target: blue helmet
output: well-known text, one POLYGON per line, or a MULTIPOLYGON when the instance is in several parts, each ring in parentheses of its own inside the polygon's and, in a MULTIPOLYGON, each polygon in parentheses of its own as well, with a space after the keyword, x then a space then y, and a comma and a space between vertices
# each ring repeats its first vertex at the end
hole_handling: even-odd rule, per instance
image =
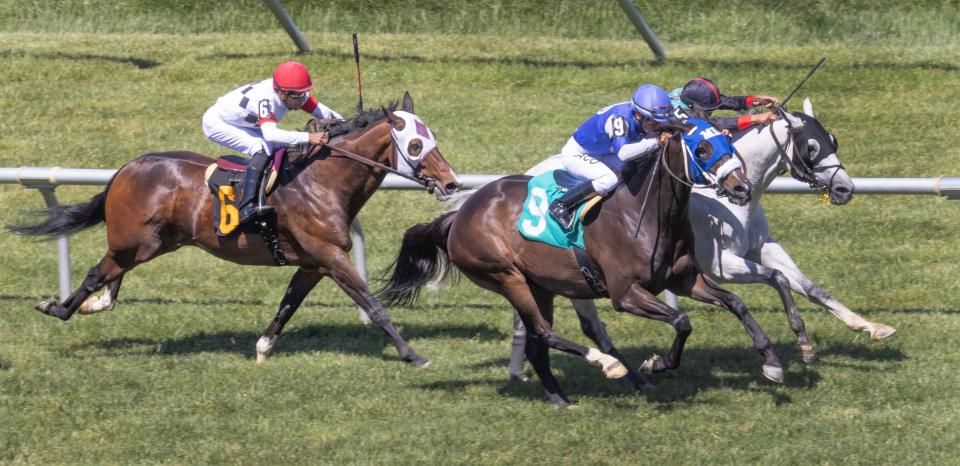
POLYGON ((662 89, 656 85, 648 84, 643 84, 637 88, 632 97, 632 103, 636 111, 644 116, 660 123, 664 123, 672 118, 672 107, 669 95, 662 89))

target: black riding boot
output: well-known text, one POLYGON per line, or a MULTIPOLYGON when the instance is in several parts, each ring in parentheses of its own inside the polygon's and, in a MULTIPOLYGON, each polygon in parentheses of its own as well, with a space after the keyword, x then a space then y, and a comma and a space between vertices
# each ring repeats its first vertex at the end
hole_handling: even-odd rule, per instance
POLYGON ((260 182, 264 176, 265 167, 269 164, 270 158, 264 151, 254 154, 244 174, 242 198, 240 203, 239 220, 240 223, 245 223, 253 218, 266 214, 272 211, 273 207, 265 204, 265 195, 261 191, 260 182))
POLYGON ((552 202, 549 208, 549 214, 565 229, 570 229, 574 221, 574 213, 579 202, 595 192, 591 181, 584 181, 570 188, 559 198, 552 202))

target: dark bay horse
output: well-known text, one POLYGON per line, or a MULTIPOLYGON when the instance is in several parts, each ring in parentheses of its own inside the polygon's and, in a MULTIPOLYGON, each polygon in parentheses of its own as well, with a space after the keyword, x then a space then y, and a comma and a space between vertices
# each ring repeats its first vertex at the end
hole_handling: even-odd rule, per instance
MULTIPOLYGON (((517 221, 527 194, 528 176, 511 176, 492 182, 472 194, 457 211, 445 213, 429 224, 418 224, 407 231, 387 285, 377 295, 389 303, 406 303, 416 300, 420 287, 436 276, 446 272, 450 261, 477 285, 505 296, 517 311, 529 333, 525 350, 552 403, 566 407, 570 402, 550 371, 547 347, 571 353, 601 367, 608 378, 620 377, 628 373, 620 358, 566 340, 552 329, 554 295, 576 298, 595 298, 600 296, 588 285, 572 251, 526 240, 517 231, 517 221)), ((666 290, 726 308, 738 315, 751 332, 756 331, 756 344, 774 370, 780 367, 770 344, 737 296, 720 288, 695 268, 692 233, 686 214, 691 188, 684 158, 699 164, 703 161, 686 154, 675 134, 658 157, 642 170, 625 168, 622 183, 605 201, 586 215, 584 236, 588 254, 601 273, 615 309, 670 324, 677 332, 671 350, 664 358, 653 356, 642 365, 652 373, 677 368, 685 341, 692 329, 686 315, 660 301, 655 295, 666 290)), ((741 166, 718 181, 732 201, 743 204, 749 201, 749 190, 741 166)), ((731 154, 704 170, 713 173, 731 158, 731 154)))
MULTIPOLYGON (((281 302, 275 318, 257 344, 258 360, 264 360, 286 323, 314 287, 325 275, 330 277, 388 334, 403 360, 421 366, 429 363, 414 352, 399 334, 382 304, 372 295, 348 256, 351 245, 349 230, 353 220, 387 174, 383 166, 408 172, 441 197, 459 189, 459 180, 438 149, 421 154, 426 141, 430 147, 435 141, 426 126, 413 114, 413 100, 405 92, 402 111, 395 111, 396 105, 362 113, 351 119, 330 126, 331 142, 325 146, 312 147, 294 177, 286 180, 269 196, 269 203, 275 207, 277 235, 288 264, 298 266, 281 302), (340 156, 344 153, 381 164, 380 168, 340 156), (412 126, 427 138, 399 136, 412 126)), ((54 299, 42 302, 38 307, 41 312, 67 321, 97 291, 107 285, 106 302, 115 302, 123 275, 138 265, 187 245, 197 246, 222 259, 244 265, 276 266, 273 254, 257 231, 246 231, 219 239, 215 233, 212 197, 203 175, 213 160, 193 152, 147 153, 123 165, 105 189, 85 204, 55 207, 42 211, 48 217, 39 224, 14 226, 9 229, 20 234, 51 237, 72 233, 106 221, 108 252, 97 265, 90 269, 81 286, 62 303, 54 299)))

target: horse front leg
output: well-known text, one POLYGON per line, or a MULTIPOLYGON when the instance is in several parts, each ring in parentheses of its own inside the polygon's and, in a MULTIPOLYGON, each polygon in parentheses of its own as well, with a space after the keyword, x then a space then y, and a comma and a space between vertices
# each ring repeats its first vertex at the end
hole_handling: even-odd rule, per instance
POLYGON ((873 340, 880 340, 896 334, 896 329, 886 324, 869 321, 851 310, 833 298, 810 279, 803 273, 784 249, 776 241, 771 238, 760 249, 760 260, 763 265, 780 270, 787 278, 793 291, 802 295, 812 302, 826 309, 833 315, 840 320, 852 331, 862 331, 868 333, 873 340))
POLYGON ((277 314, 272 322, 258 341, 256 345, 257 363, 265 361, 285 325, 300 306, 305 298, 322 278, 323 274, 317 270, 300 267, 295 273, 291 280, 279 306, 277 314))
POLYGON ((668 355, 664 358, 654 355, 643 363, 641 369, 650 373, 676 369, 679 367, 682 353, 686 340, 692 331, 692 327, 687 316, 683 313, 662 302, 653 294, 634 281, 620 299, 614 301, 615 309, 622 312, 627 312, 634 315, 668 323, 674 328, 676 335, 668 355))
POLYGON ((346 252, 338 249, 330 258, 329 269, 329 275, 338 285, 357 305, 361 307, 374 323, 381 327, 395 346, 403 360, 419 367, 427 367, 431 362, 419 356, 401 336, 392 322, 385 308, 370 292, 366 284, 355 268, 346 252))
POLYGON ((698 244, 697 255, 697 261, 700 268, 711 278, 719 282, 736 283, 765 283, 777 291, 783 304, 790 328, 796 334, 799 358, 803 363, 811 364, 817 361, 816 354, 805 329, 805 325, 791 294, 790 282, 784 274, 776 269, 765 266, 726 250, 721 250, 717 259, 708 253, 704 258, 698 244))
POLYGON ((724 289, 703 274, 697 272, 692 279, 688 279, 683 286, 671 289, 675 294, 687 297, 723 308, 737 316, 746 331, 753 341, 757 350, 763 357, 762 373, 767 379, 781 384, 784 380, 784 372, 782 366, 768 337, 749 312, 746 306, 738 296, 724 289))

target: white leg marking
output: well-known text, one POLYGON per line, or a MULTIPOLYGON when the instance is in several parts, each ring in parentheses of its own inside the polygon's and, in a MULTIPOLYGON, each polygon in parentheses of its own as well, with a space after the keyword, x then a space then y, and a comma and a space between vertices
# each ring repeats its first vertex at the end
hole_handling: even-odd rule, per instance
POLYGON ((606 377, 614 379, 623 377, 627 373, 626 369, 620 361, 613 357, 594 348, 589 348, 585 359, 591 364, 601 366, 606 377))
POLYGON ((269 353, 272 349, 277 338, 276 336, 269 338, 263 335, 258 341, 256 345, 257 359, 257 363, 263 362, 266 360, 269 353))

